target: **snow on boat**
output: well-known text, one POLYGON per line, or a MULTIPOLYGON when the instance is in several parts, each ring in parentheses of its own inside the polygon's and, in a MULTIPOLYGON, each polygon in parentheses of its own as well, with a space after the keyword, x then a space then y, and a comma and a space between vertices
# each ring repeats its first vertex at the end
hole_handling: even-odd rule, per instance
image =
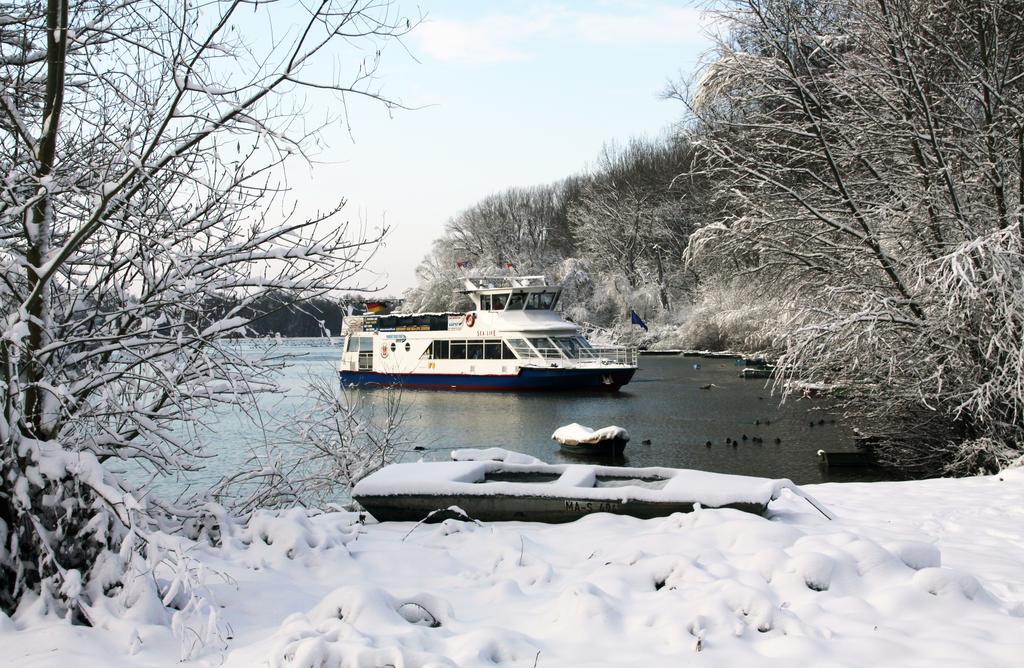
POLYGON ((550 437, 558 443, 562 450, 576 454, 589 454, 596 455, 621 454, 630 438, 628 433, 623 427, 611 426, 597 430, 575 423, 559 427, 550 437))
POLYGON ((470 390, 541 391, 583 390, 616 391, 630 381, 637 369, 637 348, 595 347, 582 335, 578 326, 562 318, 555 310, 562 289, 545 284, 543 276, 465 278, 465 291, 475 306, 467 313, 430 313, 348 316, 343 322, 344 350, 339 366, 341 381, 347 385, 394 385, 415 388, 470 390))
MULTIPOLYGON (((647 519, 694 510, 696 505, 707 508, 730 508, 757 514, 765 513, 769 503, 787 489, 808 500, 827 517, 827 513, 790 481, 657 467, 637 468, 571 464, 551 465, 512 452, 502 459, 412 463, 390 464, 357 483, 352 495, 377 521, 438 521, 459 513, 434 512, 456 507, 473 519, 483 521, 530 521, 556 523, 573 521, 592 513, 605 512, 647 519)), ((494 449, 483 452, 483 456, 494 456, 494 449)), ((452 456, 458 457, 465 453, 457 450, 452 456)))

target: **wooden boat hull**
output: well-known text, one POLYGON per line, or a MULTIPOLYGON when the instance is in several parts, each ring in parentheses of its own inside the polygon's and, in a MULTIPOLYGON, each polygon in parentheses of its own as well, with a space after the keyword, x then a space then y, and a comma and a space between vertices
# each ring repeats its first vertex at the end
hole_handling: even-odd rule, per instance
MULTIPOLYGON (((379 521, 424 521, 431 523, 461 516, 444 510, 454 505, 462 509, 470 518, 481 521, 524 521, 554 523, 572 522, 590 514, 604 512, 631 516, 643 519, 662 517, 681 512, 686 513, 694 510, 694 502, 654 502, 629 499, 624 501, 598 500, 566 496, 562 498, 502 495, 477 496, 473 495, 413 495, 401 494, 385 496, 358 495, 354 497, 370 515, 379 521), (433 511, 440 511, 427 518, 433 511)), ((758 514, 765 513, 766 505, 755 503, 731 503, 722 507, 758 514)))
POLYGON ((710 509, 727 508, 758 514, 765 513, 769 503, 787 489, 798 495, 810 499, 790 481, 658 467, 634 468, 592 464, 547 464, 518 453, 497 449, 480 451, 456 451, 454 462, 413 462, 388 465, 359 481, 351 496, 379 521, 438 521, 455 516, 483 521, 570 522, 590 514, 603 512, 647 519, 692 511, 697 506, 710 509))
POLYGON ((573 444, 559 443, 560 449, 565 452, 577 455, 607 456, 620 455, 624 452, 628 439, 608 439, 592 443, 583 443, 573 444))

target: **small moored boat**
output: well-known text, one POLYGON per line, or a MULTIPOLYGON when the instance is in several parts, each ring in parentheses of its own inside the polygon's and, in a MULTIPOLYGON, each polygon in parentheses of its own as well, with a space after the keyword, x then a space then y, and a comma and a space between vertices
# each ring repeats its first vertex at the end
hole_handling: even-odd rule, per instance
POLYGON ((628 433, 623 427, 611 426, 596 430, 574 423, 556 429, 551 438, 558 443, 562 450, 575 454, 600 455, 610 455, 621 454, 630 438, 628 433))
MULTIPOLYGON (((453 457, 470 456, 468 461, 390 464, 357 483, 352 495, 377 521, 439 521, 447 516, 444 510, 455 507, 473 519, 483 521, 519 520, 556 523, 573 521, 591 513, 604 512, 650 518, 694 510, 697 505, 707 508, 729 508, 760 514, 787 488, 808 500, 827 517, 827 513, 791 481, 656 467, 636 468, 573 464, 553 465, 504 450, 502 459, 476 460, 477 451, 455 451, 453 457)), ((482 455, 495 457, 494 448, 482 455)))

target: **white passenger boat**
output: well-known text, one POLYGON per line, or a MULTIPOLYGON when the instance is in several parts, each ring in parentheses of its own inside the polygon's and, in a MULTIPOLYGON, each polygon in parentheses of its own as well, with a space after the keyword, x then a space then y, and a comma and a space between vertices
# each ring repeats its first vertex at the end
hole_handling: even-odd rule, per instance
POLYGON ((562 289, 546 284, 542 276, 465 278, 465 292, 476 307, 468 312, 348 316, 343 322, 344 350, 338 371, 345 385, 393 385, 440 389, 530 391, 584 390, 615 391, 630 381, 637 368, 637 349, 621 347, 595 347, 583 336, 578 326, 562 318, 555 310, 562 289))

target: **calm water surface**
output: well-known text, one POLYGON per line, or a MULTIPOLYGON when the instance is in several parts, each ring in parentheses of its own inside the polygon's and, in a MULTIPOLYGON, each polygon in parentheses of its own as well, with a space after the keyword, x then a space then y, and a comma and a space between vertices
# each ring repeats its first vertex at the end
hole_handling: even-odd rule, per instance
MULTIPOLYGON (((432 392, 406 392, 412 402, 413 426, 419 430, 424 447, 440 450, 445 458, 452 447, 501 447, 527 453, 549 462, 580 462, 588 459, 561 452, 550 436, 556 427, 575 422, 594 428, 615 425, 626 428, 632 436, 623 457, 613 463, 629 466, 662 466, 772 477, 787 477, 800 484, 850 478, 852 474, 830 475, 819 466, 816 450, 853 450, 853 434, 829 408, 827 401, 811 399, 793 401, 781 406, 763 380, 743 380, 733 359, 641 356, 640 367, 633 381, 616 394, 509 394, 432 392), (736 447, 726 444, 726 438, 740 442, 736 447), (764 442, 754 444, 755 435, 764 442), (711 390, 699 389, 713 383, 711 390)), ((860 471, 851 477, 872 479, 872 474, 860 471)))
MULTIPOLYGON (((531 394, 410 390, 403 393, 402 401, 408 411, 406 426, 422 451, 411 453, 406 459, 447 460, 451 449, 497 447, 523 452, 553 463, 590 461, 629 466, 663 466, 791 479, 796 483, 880 479, 880 472, 868 470, 821 469, 816 450, 853 450, 853 433, 824 399, 792 400, 780 406, 763 379, 743 380, 734 360, 672 356, 641 356, 640 367, 632 382, 615 394, 531 394), (632 435, 623 457, 612 460, 586 458, 561 452, 549 436, 557 427, 574 422, 595 428, 618 424, 632 435), (735 447, 725 443, 728 438, 739 442, 735 447)), ((334 380, 340 349, 335 345, 292 342, 288 348, 299 354, 283 373, 281 395, 264 399, 255 421, 227 412, 205 417, 209 455, 203 470, 178 479, 157 481, 153 486, 163 492, 178 492, 188 483, 200 488, 245 465, 253 450, 261 450, 267 441, 259 425, 282 422, 308 404, 306 384, 310 377, 321 376, 334 380)), ((353 390, 366 393, 370 401, 381 401, 385 393, 380 390, 353 390)))

